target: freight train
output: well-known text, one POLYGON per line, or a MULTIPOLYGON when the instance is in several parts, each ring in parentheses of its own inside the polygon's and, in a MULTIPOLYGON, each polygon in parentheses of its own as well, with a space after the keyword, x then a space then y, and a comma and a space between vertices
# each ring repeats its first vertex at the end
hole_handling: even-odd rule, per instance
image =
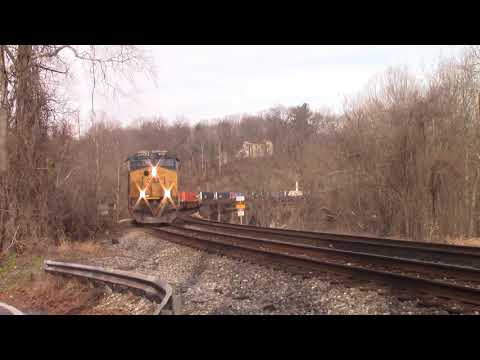
POLYGON ((198 208, 202 203, 212 201, 235 201, 238 196, 244 196, 245 200, 262 199, 269 199, 280 200, 303 195, 298 189, 298 183, 296 191, 270 192, 250 192, 246 193, 236 192, 195 192, 179 191, 178 181, 180 166, 180 160, 174 155, 166 151, 141 151, 127 157, 128 169, 128 210, 137 223, 172 223, 180 211, 198 208))

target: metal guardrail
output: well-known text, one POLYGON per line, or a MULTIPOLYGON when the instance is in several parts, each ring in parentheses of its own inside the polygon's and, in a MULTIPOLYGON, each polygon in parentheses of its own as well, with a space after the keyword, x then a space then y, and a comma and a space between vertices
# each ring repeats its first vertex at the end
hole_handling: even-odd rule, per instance
POLYGON ((103 282, 118 286, 122 286, 141 291, 150 299, 158 303, 154 315, 159 315, 167 307, 173 308, 173 291, 171 286, 166 282, 156 277, 125 271, 108 269, 100 267, 71 263, 46 260, 44 263, 44 271, 52 273, 76 276, 91 280, 103 282))
POLYGON ((25 315, 24 313, 12 306, 4 303, 0 302, 0 315, 25 315))

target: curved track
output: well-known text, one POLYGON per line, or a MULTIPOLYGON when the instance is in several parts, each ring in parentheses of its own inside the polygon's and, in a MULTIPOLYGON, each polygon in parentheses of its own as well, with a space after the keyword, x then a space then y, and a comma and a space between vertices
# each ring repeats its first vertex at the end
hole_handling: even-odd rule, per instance
POLYGON ((216 226, 234 229, 240 229, 244 230, 249 229, 259 232, 282 235, 292 235, 296 237, 333 240, 346 241, 350 241, 366 243, 375 243, 381 241, 383 245, 388 245, 401 246, 413 248, 419 248, 434 250, 441 250, 459 253, 470 253, 480 255, 480 247, 462 246, 424 242, 404 240, 391 238, 386 238, 358 235, 323 232, 311 232, 307 231, 273 228, 269 228, 250 225, 244 225, 225 223, 212 220, 208 220, 197 217, 192 217, 191 214, 180 215, 179 218, 184 221, 208 224, 213 224, 216 226))
POLYGON ((291 268, 335 273, 347 277, 348 281, 368 283, 374 282, 390 288, 394 292, 403 297, 407 293, 450 309, 478 310, 480 306, 480 252, 465 248, 418 243, 390 240, 384 244, 382 239, 366 238, 332 234, 332 239, 325 233, 312 233, 219 223, 185 216, 179 223, 170 227, 151 227, 165 239, 211 251, 216 251, 235 257, 256 259, 271 265, 279 264, 291 268))
POLYGON ((386 256, 434 262, 476 268, 480 269, 480 248, 427 243, 368 237, 338 234, 309 232, 269 228, 222 223, 182 215, 181 222, 192 225, 196 225, 216 231, 223 229, 230 232, 275 240, 281 240, 295 243, 342 250, 361 252, 386 256))

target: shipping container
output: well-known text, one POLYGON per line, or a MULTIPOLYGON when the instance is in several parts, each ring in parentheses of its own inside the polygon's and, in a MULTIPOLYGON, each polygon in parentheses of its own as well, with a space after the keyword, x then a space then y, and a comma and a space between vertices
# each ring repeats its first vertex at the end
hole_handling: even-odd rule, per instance
POLYGON ((217 193, 217 198, 218 200, 222 200, 229 199, 230 197, 230 193, 228 192, 217 192, 216 195, 217 193))
POLYGON ((198 197, 197 193, 193 192, 181 192, 179 193, 180 197, 180 202, 194 202, 198 201, 198 197))
POLYGON ((200 195, 200 200, 213 200, 215 196, 216 195, 212 192, 201 192, 200 195))

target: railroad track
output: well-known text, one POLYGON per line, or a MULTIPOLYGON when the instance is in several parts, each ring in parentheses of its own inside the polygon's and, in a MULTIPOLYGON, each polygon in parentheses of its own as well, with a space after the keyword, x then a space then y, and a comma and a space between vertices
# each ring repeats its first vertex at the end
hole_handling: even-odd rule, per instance
POLYGON ((164 281, 155 277, 136 273, 118 270, 111 270, 100 267, 46 260, 44 263, 44 270, 47 272, 64 275, 75 276, 99 282, 108 283, 114 286, 125 287, 129 289, 142 292, 149 299, 156 302, 157 306, 154 315, 158 315, 162 313, 167 306, 173 308, 172 287, 164 281))
POLYGON ((275 240, 280 240, 321 247, 326 247, 334 249, 368 253, 387 256, 441 263, 454 265, 471 267, 480 269, 480 247, 457 246, 442 244, 437 244, 360 236, 329 233, 321 233, 279 229, 223 223, 196 218, 189 216, 182 216, 179 223, 192 224, 216 231, 223 229, 241 234, 275 240))
POLYGON ((391 242, 387 248, 396 255, 386 255, 384 249, 369 242, 340 242, 345 247, 352 246, 347 250, 338 247, 337 240, 319 239, 303 232, 297 237, 294 231, 285 231, 276 229, 272 232, 264 231, 269 229, 237 226, 184 217, 185 224, 177 224, 170 227, 151 227, 154 231, 161 232, 164 239, 240 258, 247 257, 270 265, 279 264, 295 270, 302 269, 340 274, 351 282, 361 282, 367 286, 373 282, 390 288, 394 293, 403 298, 417 297, 428 303, 455 310, 462 309, 467 311, 480 309, 480 269, 462 264, 478 264, 480 258, 478 254, 463 251, 432 248, 417 249, 410 244, 405 248, 391 242), (398 256, 402 250, 403 257, 398 256), (427 260, 433 257, 435 261, 427 260))

